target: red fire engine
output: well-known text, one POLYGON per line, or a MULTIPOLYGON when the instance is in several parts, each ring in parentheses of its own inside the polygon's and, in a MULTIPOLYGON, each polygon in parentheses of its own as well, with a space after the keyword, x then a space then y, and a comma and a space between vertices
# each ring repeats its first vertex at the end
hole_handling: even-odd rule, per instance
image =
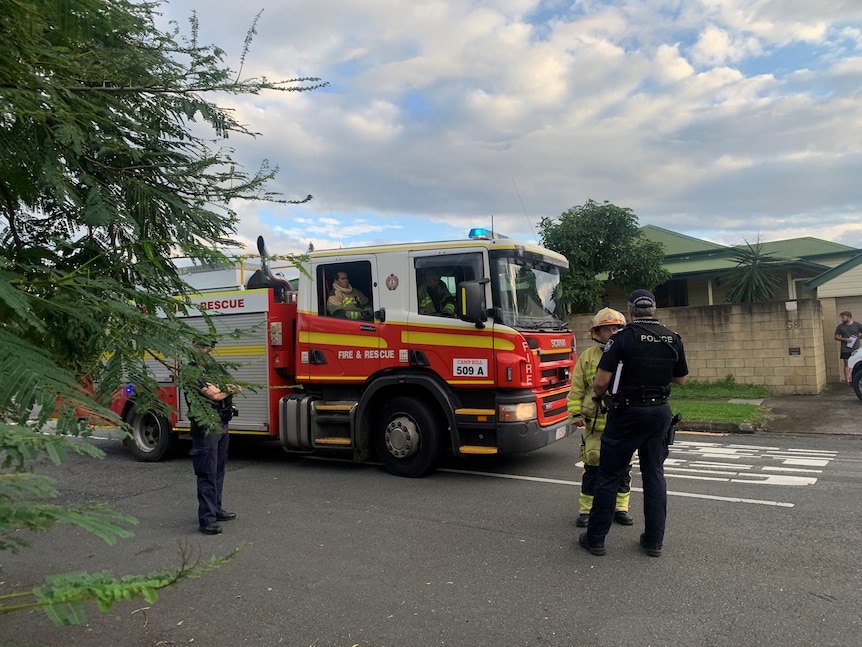
MULTIPOLYGON (((243 329, 243 337, 224 336, 214 355, 241 364, 232 374, 239 380, 262 385, 235 398, 239 414, 230 422, 230 433, 277 438, 287 452, 311 453, 321 449, 341 450, 359 462, 376 456, 393 474, 417 478, 433 470, 443 450, 458 455, 522 453, 541 448, 568 435, 566 398, 577 350, 560 302, 560 274, 568 269, 567 259, 553 251, 475 230, 463 241, 403 244, 313 252, 295 290, 286 281, 271 275, 262 239, 258 241, 263 263, 242 289, 203 293, 194 299, 208 311, 220 333, 243 329), (327 302, 339 273, 348 274, 350 284, 369 299, 368 313, 355 319, 333 316, 327 302), (451 294, 448 307, 435 303, 420 289, 429 274, 440 278, 434 294, 451 294)), ((152 367, 162 385, 160 397, 174 410, 170 421, 155 412, 136 410, 132 385, 113 407, 133 429, 126 445, 140 461, 157 461, 169 455, 189 425, 185 400, 175 385, 173 369, 156 364, 152 367)))

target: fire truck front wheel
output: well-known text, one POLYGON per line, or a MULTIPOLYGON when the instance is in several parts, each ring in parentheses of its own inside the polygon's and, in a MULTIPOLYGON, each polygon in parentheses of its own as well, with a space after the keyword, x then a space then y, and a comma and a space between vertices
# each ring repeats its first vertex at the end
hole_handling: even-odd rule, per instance
POLYGON ((124 444, 136 460, 144 462, 155 462, 169 458, 173 455, 178 441, 176 434, 172 432, 171 426, 165 418, 151 411, 140 413, 131 410, 126 420, 130 427, 131 437, 124 438, 124 444))
POLYGON ((441 422, 440 413, 432 406, 423 401, 405 397, 396 397, 385 404, 380 411, 379 420, 379 427, 375 435, 375 442, 378 456, 388 471, 396 475, 415 478, 428 474, 436 468, 441 448, 440 429, 446 428, 441 422))

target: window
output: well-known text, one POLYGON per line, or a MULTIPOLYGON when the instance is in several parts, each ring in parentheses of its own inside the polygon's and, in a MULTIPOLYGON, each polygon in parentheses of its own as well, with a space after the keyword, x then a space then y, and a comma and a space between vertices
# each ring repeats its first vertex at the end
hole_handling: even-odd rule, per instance
POLYGON ((317 267, 316 278, 318 285, 318 314, 322 316, 332 316, 345 319, 369 321, 373 319, 373 285, 370 261, 353 261, 321 265, 317 267))
POLYGON ((674 279, 656 288, 654 292, 658 308, 688 306, 687 283, 687 279, 674 279))
POLYGON ((434 316, 455 317, 455 295, 458 283, 479 278, 482 274, 482 256, 477 253, 465 253, 440 256, 416 258, 414 263, 417 291, 417 309, 419 314, 434 316))

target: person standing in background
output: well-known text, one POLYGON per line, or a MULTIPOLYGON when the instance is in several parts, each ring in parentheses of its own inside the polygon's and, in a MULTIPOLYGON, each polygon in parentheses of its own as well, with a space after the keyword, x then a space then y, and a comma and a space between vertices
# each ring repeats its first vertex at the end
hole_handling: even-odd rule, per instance
POLYGON ((848 361, 852 353, 859 348, 862 341, 862 324, 854 321, 851 312, 845 311, 840 313, 841 323, 836 328, 834 337, 836 341, 840 341, 840 357, 843 363, 844 377, 848 384, 852 382, 848 361))

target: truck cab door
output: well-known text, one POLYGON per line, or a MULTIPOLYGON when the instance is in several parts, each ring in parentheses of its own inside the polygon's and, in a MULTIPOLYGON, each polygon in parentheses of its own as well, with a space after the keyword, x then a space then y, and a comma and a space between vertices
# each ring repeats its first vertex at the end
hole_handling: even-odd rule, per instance
POLYGON ((299 379, 322 384, 329 382, 362 384, 380 368, 380 322, 375 320, 374 312, 379 310, 380 299, 375 257, 371 255, 356 256, 346 255, 316 259, 310 270, 314 276, 310 286, 314 292, 305 302, 309 307, 300 316, 297 344, 297 374, 299 379))
POLYGON ((494 384, 495 342, 492 329, 480 321, 466 321, 463 313, 458 311, 459 303, 458 289, 461 284, 472 284, 474 302, 478 301, 477 295, 486 290, 486 272, 482 252, 456 249, 449 253, 430 252, 416 252, 411 259, 412 278, 414 283, 413 296, 408 315, 409 329, 407 337, 411 361, 423 362, 454 388, 488 387, 494 384))

